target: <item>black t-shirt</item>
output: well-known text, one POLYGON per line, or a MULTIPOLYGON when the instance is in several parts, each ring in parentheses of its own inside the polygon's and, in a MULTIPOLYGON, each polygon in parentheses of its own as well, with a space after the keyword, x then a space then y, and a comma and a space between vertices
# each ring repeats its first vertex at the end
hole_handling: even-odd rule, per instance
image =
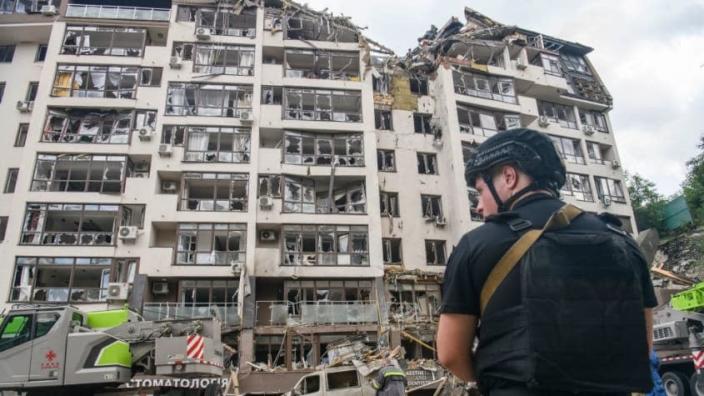
MULTIPOLYGON (((480 316, 480 294, 484 283, 494 266, 508 249, 517 241, 521 234, 510 229, 504 219, 518 216, 531 222, 533 228, 542 228, 552 213, 565 204, 561 201, 545 194, 536 194, 527 197, 518 202, 512 211, 495 216, 489 216, 485 224, 465 234, 453 251, 448 261, 442 287, 443 300, 440 313, 454 313, 480 316)), ((516 266, 496 291, 486 308, 485 314, 519 305, 521 304, 520 266, 516 266)), ((651 308, 656 306, 657 302, 647 264, 635 242, 631 242, 632 254, 642 262, 640 277, 643 293, 644 307, 651 308)), ((604 220, 593 214, 583 213, 573 223, 574 230, 606 230, 607 226, 604 220)))

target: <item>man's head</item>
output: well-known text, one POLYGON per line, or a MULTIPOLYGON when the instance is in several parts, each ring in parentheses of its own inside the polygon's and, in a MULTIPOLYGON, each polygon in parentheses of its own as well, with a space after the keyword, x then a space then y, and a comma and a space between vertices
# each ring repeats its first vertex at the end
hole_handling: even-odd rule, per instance
POLYGON ((465 175, 469 186, 474 186, 480 194, 478 210, 484 217, 510 209, 513 203, 525 195, 534 191, 545 190, 559 197, 559 190, 565 182, 566 172, 564 164, 551 139, 542 133, 528 129, 514 129, 497 134, 488 139, 478 147, 477 152, 467 164, 465 175))

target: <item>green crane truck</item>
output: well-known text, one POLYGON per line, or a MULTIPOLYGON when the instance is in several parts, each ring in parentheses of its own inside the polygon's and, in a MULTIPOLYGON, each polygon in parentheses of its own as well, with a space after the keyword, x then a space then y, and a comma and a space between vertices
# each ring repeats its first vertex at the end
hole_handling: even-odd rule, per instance
MULTIPOLYGON (((70 395, 93 394, 109 391, 127 382, 137 373, 165 376, 189 377, 204 376, 221 377, 223 373, 223 346, 221 342, 219 321, 215 318, 179 320, 145 321, 139 315, 126 309, 91 312, 83 312, 71 306, 43 306, 30 305, 13 307, 4 317, 0 325, 0 391, 14 391, 31 395, 70 395)), ((204 392, 208 395, 217 395, 223 392, 215 383, 204 392)))

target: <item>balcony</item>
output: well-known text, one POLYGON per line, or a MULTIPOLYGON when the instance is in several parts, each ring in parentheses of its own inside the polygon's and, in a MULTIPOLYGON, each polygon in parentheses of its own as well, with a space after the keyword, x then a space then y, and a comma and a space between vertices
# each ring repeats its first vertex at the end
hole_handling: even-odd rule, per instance
POLYGON ((151 21, 161 21, 168 22, 170 18, 170 10, 157 8, 133 7, 99 5, 69 4, 66 13, 66 17, 73 18, 110 19, 136 20, 151 21))
POLYGON ((257 324, 266 326, 301 325, 324 325, 329 324, 333 325, 350 324, 374 324, 378 322, 376 302, 370 301, 325 301, 292 303, 288 301, 258 301, 257 306, 257 324))
POLYGON ((232 302, 214 303, 194 303, 190 304, 171 302, 163 303, 145 303, 143 307, 143 315, 146 320, 185 319, 210 318, 214 316, 220 319, 225 326, 236 326, 240 324, 240 318, 237 312, 238 305, 232 302))

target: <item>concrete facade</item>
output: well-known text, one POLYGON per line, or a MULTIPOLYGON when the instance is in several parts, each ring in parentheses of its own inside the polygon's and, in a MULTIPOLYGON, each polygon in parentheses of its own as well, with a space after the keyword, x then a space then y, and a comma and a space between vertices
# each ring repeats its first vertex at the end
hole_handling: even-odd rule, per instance
MULTIPOLYGON (((144 1, 141 8, 55 3, 57 15, 0 14, 0 45, 15 45, 13 60, 0 64, 0 81, 5 84, 0 110, 5 130, 1 137, 0 179, 5 187, 9 168, 19 168, 15 192, 0 194, 0 216, 8 218, 0 251, 0 293, 6 306, 16 303, 73 303, 86 310, 130 304, 150 319, 217 314, 226 319, 225 341, 238 351, 240 367, 255 362, 301 369, 324 361, 324 347, 353 334, 372 344, 388 336, 383 330, 408 320, 432 322, 445 261, 462 235, 482 223, 471 215, 471 194, 463 180, 465 153, 510 122, 571 140, 559 140, 569 172, 585 176, 574 182, 564 198, 588 211, 615 213, 632 230, 636 229, 608 113, 611 103, 577 95, 563 63, 551 70, 550 59, 566 51, 577 56, 576 66, 603 87, 584 47, 544 36, 537 45, 532 32, 518 32, 534 44, 497 39, 488 61, 447 54, 429 73, 410 73, 428 84, 411 93, 408 73, 392 63, 396 56, 360 35, 351 24, 295 5, 281 8, 277 1, 242 10, 239 2, 175 1, 169 10, 144 1), (327 41, 311 39, 308 19, 332 21, 327 41), (40 83, 30 111, 17 110, 32 80, 40 83), (394 152, 394 169, 380 170, 378 150, 394 152), (398 208, 389 213, 378 197, 383 193, 395 194, 398 208), (212 8, 224 27, 203 28, 207 10, 212 8), (16 133, 21 123, 29 123, 25 145, 16 148, 16 133), (380 111, 390 111, 390 130, 377 129, 380 111), (47 44, 45 61, 34 61, 39 44, 47 44), (374 86, 374 81, 391 75, 387 90, 374 86), (66 38, 70 29, 80 29, 81 42, 66 38), (419 152, 423 156, 425 174, 419 174, 419 152), (499 91, 482 90, 480 84, 495 85, 499 91), (612 179, 602 189, 598 177, 612 179)), ((432 327, 413 334, 432 344, 432 327)))

